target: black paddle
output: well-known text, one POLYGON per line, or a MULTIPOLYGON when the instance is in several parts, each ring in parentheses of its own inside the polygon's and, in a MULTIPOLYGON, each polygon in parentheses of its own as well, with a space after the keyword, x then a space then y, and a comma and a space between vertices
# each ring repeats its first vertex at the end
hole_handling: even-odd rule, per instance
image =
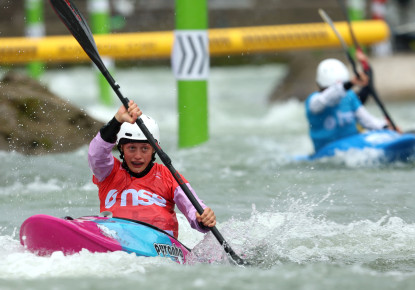
MULTIPOLYGON (((349 52, 349 48, 340 34, 335 27, 333 22, 331 19, 323 9, 319 9, 319 13, 322 18, 331 28, 336 35, 339 40, 348 59, 352 66, 352 68, 356 76, 359 77, 354 59, 351 56, 349 52)), ((372 78, 369 81, 369 87, 371 94, 383 113, 385 117, 391 125, 394 130, 399 132, 399 130, 395 124, 386 110, 383 104, 379 98, 374 88, 372 78)), ((353 32, 349 18, 347 16, 350 31, 354 42, 357 50, 363 51, 362 50, 355 37, 353 32)), ((365 70, 369 69, 369 64, 366 62, 362 63, 365 70)), ((347 15, 347 10, 346 13, 347 15)))
MULTIPOLYGON (((92 33, 85 19, 71 0, 50 0, 50 2, 55 11, 71 33, 98 68, 111 86, 126 109, 128 109, 129 100, 122 95, 120 91, 120 87, 111 76, 106 67, 102 61, 97 49, 92 33)), ((138 118, 136 123, 139 127, 164 164, 169 170, 176 180, 199 214, 202 214, 204 210, 187 186, 184 181, 174 167, 172 166, 170 158, 163 151, 145 125, 141 118, 138 118)), ((216 227, 209 227, 212 233, 223 247, 225 251, 237 265, 247 265, 248 263, 238 256, 224 239, 216 227)))

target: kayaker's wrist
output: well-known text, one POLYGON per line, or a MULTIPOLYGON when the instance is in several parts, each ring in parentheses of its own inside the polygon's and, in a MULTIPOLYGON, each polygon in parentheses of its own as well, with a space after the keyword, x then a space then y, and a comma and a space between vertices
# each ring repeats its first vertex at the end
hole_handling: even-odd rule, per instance
POLYGON ((344 83, 343 82, 343 86, 346 91, 352 88, 353 87, 353 83, 350 81, 348 81, 344 83))
POLYGON ((117 135, 120 130, 121 126, 121 124, 115 117, 112 119, 105 125, 100 129, 101 138, 105 141, 109 143, 115 143, 117 139, 117 135))

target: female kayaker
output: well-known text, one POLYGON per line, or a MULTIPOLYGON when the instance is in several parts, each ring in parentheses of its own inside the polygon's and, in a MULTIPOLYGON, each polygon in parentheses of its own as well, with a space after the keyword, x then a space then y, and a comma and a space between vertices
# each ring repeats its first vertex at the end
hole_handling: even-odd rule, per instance
POLYGON ((130 99, 128 111, 122 105, 111 121, 101 128, 99 133, 93 139, 90 144, 88 154, 89 165, 93 173, 93 181, 99 188, 100 211, 111 211, 114 217, 126 218, 146 222, 164 230, 178 238, 178 223, 174 209, 176 204, 181 212, 185 215, 192 228, 204 233, 217 224, 214 212, 200 200, 188 182, 182 177, 188 187, 204 209, 203 215, 199 215, 168 169, 163 165, 155 162, 155 152, 138 126, 135 122, 138 116, 140 117, 156 141, 160 142, 159 128, 156 122, 148 116, 144 115, 136 104, 130 99), (112 155, 112 149, 116 145, 119 151, 121 161, 112 155))
MULTIPOLYGON (((359 77, 350 78, 348 69, 340 60, 330 58, 322 61, 317 67, 316 80, 319 90, 309 95, 305 102, 306 113, 309 124, 309 133, 314 145, 315 151, 317 151, 325 145, 336 140, 359 133, 358 124, 365 129, 374 130, 387 128, 388 124, 385 120, 377 118, 370 114, 362 104, 358 96, 352 89, 353 86, 358 86, 362 88, 360 92, 362 100, 366 97, 364 94, 368 94, 368 88, 369 80, 367 74, 361 73, 359 77)), ((359 52, 357 56, 359 60, 363 60, 364 54, 359 52)))

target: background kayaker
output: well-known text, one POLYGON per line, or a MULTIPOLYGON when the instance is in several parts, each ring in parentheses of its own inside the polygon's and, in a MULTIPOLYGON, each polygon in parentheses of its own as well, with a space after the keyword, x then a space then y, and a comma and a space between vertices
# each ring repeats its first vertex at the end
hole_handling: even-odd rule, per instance
MULTIPOLYGON (((309 133, 314 145, 315 152, 325 145, 336 140, 359 133, 358 124, 365 129, 374 130, 388 128, 389 124, 385 120, 377 118, 370 114, 362 104, 361 99, 365 100, 370 90, 368 89, 369 81, 369 76, 362 72, 359 73, 359 78, 355 76, 351 78, 348 70, 344 63, 336 59, 331 58, 324 60, 318 65, 316 75, 316 80, 319 90, 314 92, 309 95, 305 102, 306 114, 309 124, 309 133), (353 85, 362 88, 359 92, 360 98, 352 89, 353 85)), ((360 62, 366 57, 363 53, 355 54, 360 62)))
POLYGON ((159 128, 156 122, 148 116, 144 115, 136 104, 130 99, 128 112, 123 105, 118 110, 113 119, 107 123, 93 139, 90 144, 88 154, 89 165, 93 173, 93 181, 99 188, 100 212, 107 211, 112 212, 114 217, 126 218, 145 222, 160 228, 178 238, 178 223, 174 209, 175 204, 188 220, 192 228, 204 233, 217 224, 214 212, 199 199, 187 180, 182 177, 193 194, 204 209, 203 215, 199 215, 168 169, 163 165, 155 162, 155 151, 149 143, 135 121, 140 116, 144 123, 158 143, 160 142, 159 128), (112 155, 112 148, 117 145, 122 162, 112 155))

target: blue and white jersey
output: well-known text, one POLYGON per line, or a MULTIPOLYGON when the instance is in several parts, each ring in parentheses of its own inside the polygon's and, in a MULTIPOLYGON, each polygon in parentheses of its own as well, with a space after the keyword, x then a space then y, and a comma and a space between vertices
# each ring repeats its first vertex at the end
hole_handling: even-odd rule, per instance
POLYGON ((305 103, 306 109, 306 113, 309 123, 309 128, 310 136, 314 144, 315 151, 318 151, 322 147, 328 143, 351 135, 358 134, 356 115, 355 114, 358 109, 362 105, 356 94, 353 90, 348 90, 345 96, 341 98, 339 102, 332 106, 326 106, 323 110, 318 113, 311 112, 310 107, 310 100, 320 92, 313 92, 307 99, 305 103))

